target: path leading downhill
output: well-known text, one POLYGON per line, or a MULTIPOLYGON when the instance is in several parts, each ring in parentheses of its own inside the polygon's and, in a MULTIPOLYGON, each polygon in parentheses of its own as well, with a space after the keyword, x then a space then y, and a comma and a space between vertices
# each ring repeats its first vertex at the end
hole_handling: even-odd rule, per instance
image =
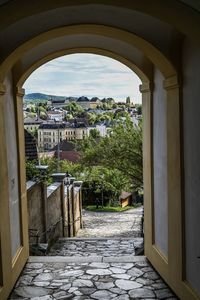
POLYGON ((48 256, 34 257, 30 257, 9 299, 10 300, 85 300, 94 299, 105 300, 134 300, 154 299, 179 300, 163 281, 144 256, 136 256, 137 252, 137 245, 143 244, 143 239, 141 236, 141 224, 143 212, 143 207, 119 213, 115 213, 103 212, 99 213, 83 211, 84 228, 79 233, 77 238, 67 238, 59 239, 52 248, 48 256))
POLYGON ((101 237, 110 238, 132 238, 141 237, 142 233, 142 226, 143 206, 131 209, 126 211, 120 212, 95 212, 83 210, 83 229, 79 230, 78 237, 101 238, 101 237))
POLYGON ((49 255, 53 256, 55 255, 85 257, 107 257, 111 256, 118 257, 128 257, 136 255, 143 250, 142 224, 143 206, 138 208, 134 208, 123 212, 95 212, 83 210, 83 229, 79 230, 77 237, 75 238, 60 239, 51 249, 49 255))

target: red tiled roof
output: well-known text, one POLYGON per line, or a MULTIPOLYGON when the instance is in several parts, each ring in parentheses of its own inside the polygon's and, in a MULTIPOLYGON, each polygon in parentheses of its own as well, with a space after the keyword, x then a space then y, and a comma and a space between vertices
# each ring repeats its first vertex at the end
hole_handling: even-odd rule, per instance
MULTIPOLYGON (((77 162, 79 160, 79 156, 80 157, 78 152, 76 151, 61 151, 60 154, 60 160, 64 160, 65 159, 72 162, 77 162)), ((57 154, 55 151, 55 156, 56 158, 57 154)))

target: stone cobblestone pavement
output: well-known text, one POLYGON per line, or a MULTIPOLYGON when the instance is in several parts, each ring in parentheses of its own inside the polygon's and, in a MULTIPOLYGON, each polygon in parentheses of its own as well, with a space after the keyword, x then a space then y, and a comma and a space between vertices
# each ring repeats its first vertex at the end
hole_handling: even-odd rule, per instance
POLYGON ((121 212, 95 212, 83 210, 83 229, 79 230, 77 237, 88 237, 92 238, 99 237, 114 237, 118 238, 123 237, 141 237, 141 222, 143 214, 143 206, 125 211, 121 212))
POLYGON ((60 239, 51 249, 50 253, 47 254, 51 256, 57 255, 62 256, 75 256, 79 257, 98 256, 102 256, 106 257, 113 256, 118 256, 116 257, 124 256, 135 255, 135 253, 139 248, 143 247, 143 238, 135 238, 129 239, 125 238, 101 239, 86 239, 74 238, 72 239, 60 239))
POLYGON ((141 229, 142 207, 121 213, 100 213, 84 212, 84 229, 80 231, 78 238, 60 239, 54 246, 48 256, 34 257, 30 257, 9 299, 10 300, 18 300, 22 299, 27 300, 63 300, 72 299, 77 300, 98 299, 107 300, 111 299, 115 300, 152 299, 163 299, 174 300, 178 299, 155 271, 144 256, 135 256, 135 252, 140 248, 143 243, 143 238, 141 237, 141 229))
POLYGON ((30 299, 35 300, 72 299, 76 300, 81 299, 123 300, 134 299, 177 299, 150 265, 145 257, 135 257, 135 261, 130 263, 126 262, 91 262, 79 263, 78 260, 76 262, 66 263, 60 259, 56 262, 42 262, 45 258, 35 258, 41 262, 35 262, 30 260, 17 283, 15 288, 9 299, 12 300, 22 299, 26 300, 30 299))
POLYGON ((94 212, 83 210, 83 229, 79 230, 77 238, 60 239, 51 249, 50 253, 47 255, 80 256, 117 256, 115 257, 122 256, 133 255, 137 254, 138 249, 143 249, 142 224, 143 207, 138 208, 134 208, 123 212, 94 212))

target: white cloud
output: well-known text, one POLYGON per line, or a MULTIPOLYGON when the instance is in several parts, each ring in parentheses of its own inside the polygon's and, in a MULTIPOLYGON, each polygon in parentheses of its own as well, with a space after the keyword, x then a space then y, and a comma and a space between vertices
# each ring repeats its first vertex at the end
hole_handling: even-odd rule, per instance
POLYGON ((135 102, 141 102, 141 95, 139 91, 139 85, 141 82, 135 73, 131 71, 128 67, 117 61, 104 56, 89 54, 72 54, 55 59, 45 64, 32 73, 25 83, 24 86, 26 93, 40 92, 53 95, 76 96, 80 96, 84 95, 90 97, 97 96, 101 98, 106 97, 112 97, 119 100, 125 100, 128 95, 135 102))

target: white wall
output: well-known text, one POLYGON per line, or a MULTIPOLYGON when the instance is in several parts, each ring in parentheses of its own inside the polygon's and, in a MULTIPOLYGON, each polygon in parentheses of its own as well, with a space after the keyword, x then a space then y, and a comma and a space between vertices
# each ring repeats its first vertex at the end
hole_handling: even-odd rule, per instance
POLYGON ((154 183, 154 211, 155 233, 155 242, 156 246, 160 249, 162 253, 166 256, 168 255, 168 226, 167 191, 167 155, 166 132, 166 92, 163 88, 163 77, 161 73, 157 70, 155 70, 154 81, 155 86, 153 96, 153 161, 153 165, 154 173, 153 177, 154 183))
POLYGON ((183 54, 183 67, 184 71, 183 86, 183 118, 184 122, 183 126, 184 132, 183 136, 184 140, 184 156, 185 190, 185 228, 186 250, 186 278, 196 290, 200 293, 200 259, 196 258, 200 255, 200 49, 196 47, 188 40, 184 41, 183 54))
POLYGON ((12 248, 12 257, 14 257, 18 249, 21 244, 20 223, 20 214, 19 207, 20 209, 19 192, 18 169, 17 146, 17 142, 15 120, 15 116, 13 99, 12 82, 12 77, 9 73, 5 81, 6 88, 5 101, 5 123, 6 133, 7 155, 8 166, 9 188, 9 196, 10 216, 11 234, 12 244, 11 242, 12 248))

